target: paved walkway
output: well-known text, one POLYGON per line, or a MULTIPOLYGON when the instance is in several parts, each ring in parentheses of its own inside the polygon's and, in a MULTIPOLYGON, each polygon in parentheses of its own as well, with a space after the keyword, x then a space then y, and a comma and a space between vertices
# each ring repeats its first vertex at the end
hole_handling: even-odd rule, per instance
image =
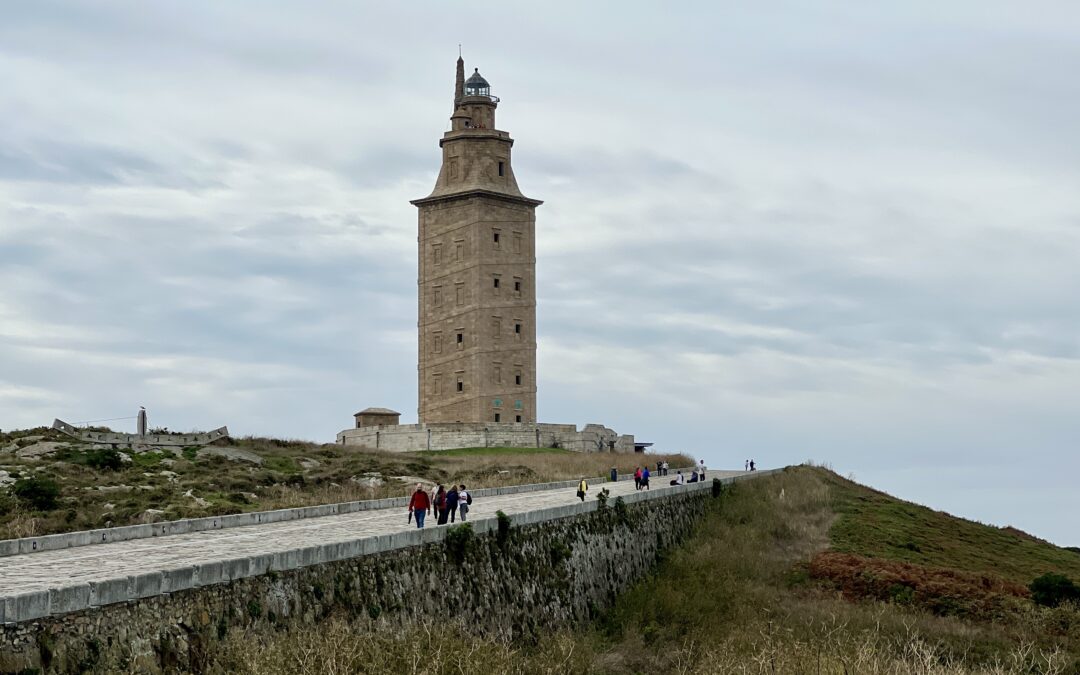
MULTIPOLYGON (((416 529, 407 520, 407 511, 403 508, 361 512, 161 537, 141 539, 5 557, 0 558, 0 597, 19 593, 71 586, 170 569, 352 540, 416 529)), ((511 516, 532 510, 574 503, 576 488, 557 489, 481 498, 475 498, 469 514, 470 518, 489 518, 499 510, 511 516)), ((601 488, 609 488, 612 498, 635 490, 633 480, 591 485, 588 499, 593 500, 601 488)), ((653 477, 652 491, 667 489, 670 478, 653 477)), ((742 475, 742 471, 708 471, 708 478, 742 475)), ((424 525, 435 528, 434 519, 429 516, 424 525)))

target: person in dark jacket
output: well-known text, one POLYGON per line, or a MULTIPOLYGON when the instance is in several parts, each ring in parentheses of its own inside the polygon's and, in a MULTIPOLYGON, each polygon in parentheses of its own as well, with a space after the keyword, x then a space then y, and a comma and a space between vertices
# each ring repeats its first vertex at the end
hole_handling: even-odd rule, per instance
POLYGON ((421 484, 417 484, 416 489, 411 498, 408 507, 414 518, 418 529, 424 527, 424 521, 426 516, 430 509, 430 501, 428 496, 421 484))
POLYGON ((446 493, 444 486, 439 484, 435 493, 432 499, 434 512, 437 519, 437 524, 445 524, 447 521, 447 514, 445 513, 446 493))
MULTIPOLYGON (((459 501, 459 495, 458 488, 453 484, 450 489, 446 494, 445 510, 448 514, 450 523, 454 523, 457 513, 459 501)), ((445 518, 442 519, 445 523, 445 518)))

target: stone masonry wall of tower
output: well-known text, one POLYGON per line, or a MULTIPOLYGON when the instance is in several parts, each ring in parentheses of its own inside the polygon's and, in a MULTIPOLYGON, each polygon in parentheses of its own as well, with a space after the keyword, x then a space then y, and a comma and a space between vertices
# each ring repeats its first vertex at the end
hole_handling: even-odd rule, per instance
POLYGON ((498 103, 478 71, 465 81, 463 61, 459 58, 451 128, 440 141, 443 162, 435 188, 430 196, 411 202, 419 208, 418 328, 419 332, 419 419, 421 423, 459 422, 478 423, 536 423, 536 375, 535 208, 543 202, 525 197, 518 188, 511 164, 512 140, 507 132, 495 130, 495 113, 498 103))

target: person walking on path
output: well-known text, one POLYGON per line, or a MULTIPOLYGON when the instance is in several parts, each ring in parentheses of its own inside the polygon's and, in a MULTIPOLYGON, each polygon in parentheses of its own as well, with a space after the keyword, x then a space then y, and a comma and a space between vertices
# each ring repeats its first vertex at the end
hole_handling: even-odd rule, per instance
POLYGON ((635 489, 640 491, 641 485, 641 478, 642 474, 641 467, 636 467, 634 474, 635 489))
POLYGON ((705 479, 706 466, 704 461, 702 458, 699 463, 700 463, 699 471, 698 472, 699 476, 699 480, 704 481, 705 479))
POLYGON ((461 521, 466 522, 472 499, 471 495, 467 492, 465 484, 460 484, 458 491, 458 503, 461 521))
POLYGON ((448 515, 446 511, 446 492, 444 486, 439 484, 433 501, 435 513, 437 517, 437 524, 442 525, 447 523, 448 515))
POLYGON ((756 470, 755 463, 753 459, 752 459, 750 460, 749 461, 749 471, 754 471, 756 470))
POLYGON ((647 465, 642 472, 641 479, 641 489, 649 489, 649 485, 650 473, 647 465))
POLYGON ((409 503, 408 508, 415 519, 417 528, 421 530, 424 526, 425 517, 430 509, 430 501, 428 495, 424 490, 422 485, 418 483, 409 503))
POLYGON ((747 471, 751 470, 750 469, 750 461, 748 458, 745 462, 744 470, 747 471))
POLYGON ((578 489, 576 494, 582 502, 584 502, 588 489, 588 485, 586 480, 583 476, 579 483, 578 489))
POLYGON ((458 509, 459 499, 459 494, 456 486, 452 485, 446 496, 446 510, 448 514, 450 523, 454 523, 458 509))

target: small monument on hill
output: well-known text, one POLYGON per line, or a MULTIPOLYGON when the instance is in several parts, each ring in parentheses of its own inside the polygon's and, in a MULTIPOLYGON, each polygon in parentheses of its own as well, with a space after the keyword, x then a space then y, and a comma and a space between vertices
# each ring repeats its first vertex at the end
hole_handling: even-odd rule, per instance
POLYGON ((228 429, 224 426, 208 432, 170 433, 166 430, 155 434, 147 428, 147 410, 141 406, 136 417, 136 434, 129 434, 86 428, 81 428, 58 419, 53 420, 52 428, 81 441, 118 448, 137 448, 171 447, 178 448, 207 445, 215 441, 229 437, 228 429))

